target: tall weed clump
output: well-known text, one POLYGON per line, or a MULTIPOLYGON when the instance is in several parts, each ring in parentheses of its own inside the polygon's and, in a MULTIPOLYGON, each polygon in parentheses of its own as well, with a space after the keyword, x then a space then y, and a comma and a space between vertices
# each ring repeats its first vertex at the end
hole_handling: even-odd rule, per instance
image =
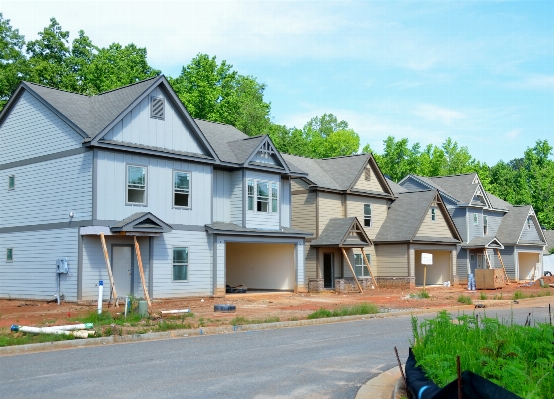
POLYGON ((462 370, 468 370, 480 375, 524 398, 543 398, 550 397, 554 391, 554 352, 551 345, 554 340, 554 328, 548 324, 538 323, 531 328, 510 323, 504 323, 495 318, 484 317, 479 319, 475 316, 463 315, 454 320, 446 311, 442 311, 435 318, 419 322, 416 317, 412 317, 413 351, 418 364, 424 368, 428 377, 441 387, 456 379, 456 356, 459 355, 462 370))

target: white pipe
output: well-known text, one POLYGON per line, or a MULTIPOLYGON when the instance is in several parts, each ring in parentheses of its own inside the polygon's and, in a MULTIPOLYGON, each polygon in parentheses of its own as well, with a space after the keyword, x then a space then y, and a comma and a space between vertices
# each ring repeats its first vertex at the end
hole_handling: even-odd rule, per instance
POLYGON ((102 312, 102 308, 103 290, 103 282, 104 281, 100 280, 98 286, 99 291, 98 296, 98 314, 101 314, 102 312))
POLYGON ((183 309, 181 310, 175 310, 161 311, 161 314, 177 314, 184 313, 188 313, 191 311, 188 309, 183 309))
POLYGON ((12 331, 24 332, 29 333, 38 334, 43 333, 47 334, 64 335, 73 335, 79 338, 86 338, 90 335, 94 335, 96 331, 85 331, 81 330, 73 331, 69 331, 60 329, 56 329, 49 327, 39 327, 17 326, 12 326, 12 331))

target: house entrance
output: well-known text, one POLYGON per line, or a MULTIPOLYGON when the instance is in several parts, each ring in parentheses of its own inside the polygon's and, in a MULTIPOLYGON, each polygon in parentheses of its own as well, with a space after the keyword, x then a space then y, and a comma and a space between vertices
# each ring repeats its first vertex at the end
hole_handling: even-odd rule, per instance
POLYGON ((540 264, 540 253, 524 252, 518 252, 519 279, 520 280, 533 280, 537 278, 541 275, 540 264))
POLYGON ((333 271, 334 269, 333 264, 333 260, 334 254, 330 253, 324 253, 323 256, 323 268, 324 284, 324 288, 333 288, 333 271))
POLYGON ((478 269, 482 269, 484 268, 483 265, 483 256, 482 254, 478 254, 477 257, 477 267, 478 269))
POLYGON ((114 282, 118 295, 119 296, 124 296, 129 294, 133 294, 132 280, 133 274, 133 247, 130 245, 112 245, 112 271, 114 282))

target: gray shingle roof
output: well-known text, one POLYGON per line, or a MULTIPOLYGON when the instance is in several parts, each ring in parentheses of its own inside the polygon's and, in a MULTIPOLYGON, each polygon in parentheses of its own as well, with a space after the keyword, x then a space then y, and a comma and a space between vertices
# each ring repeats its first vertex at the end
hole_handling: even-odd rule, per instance
POLYGON ((111 226, 110 229, 115 232, 122 231, 130 231, 161 232, 170 232, 173 228, 150 212, 137 212, 111 226))
POLYGON ((329 246, 354 247, 364 247, 372 245, 371 241, 363 229, 356 217, 350 217, 346 218, 331 218, 317 239, 312 241, 310 245, 313 247, 329 246), (357 228, 360 232, 353 236, 349 235, 353 226, 357 228))
POLYGON ((549 254, 550 249, 554 247, 554 230, 543 230, 543 234, 544 234, 547 241, 547 244, 544 251, 545 254, 549 254))
POLYGON ((461 203, 467 204, 472 201, 477 186, 472 183, 476 177, 476 173, 469 173, 471 174, 466 174, 447 176, 440 176, 423 178, 430 182, 438 189, 457 199, 461 203))
POLYGON ((501 209, 506 210, 513 206, 509 203, 492 194, 488 192, 486 192, 486 194, 494 209, 501 209))
POLYGON ((248 136, 234 127, 226 124, 216 122, 212 122, 199 119, 194 120, 220 159, 225 162, 237 163, 243 163, 245 159, 241 162, 237 157, 229 145, 229 142, 248 139, 248 136))
POLYGON ((285 154, 281 154, 289 167, 294 167, 296 170, 300 170, 308 174, 308 179, 318 186, 333 189, 339 190, 340 186, 319 166, 315 159, 285 154))
POLYGON ((531 205, 525 205, 521 206, 513 206, 509 208, 509 212, 504 215, 497 232, 496 236, 504 245, 509 244, 517 244, 519 240, 521 233, 531 209, 531 205))
POLYGON ((229 147, 234 154, 238 162, 242 164, 247 160, 259 144, 264 140, 264 136, 257 136, 253 137, 248 137, 244 139, 239 140, 231 141, 227 143, 229 147))
POLYGON ((358 155, 320 159, 315 160, 316 164, 330 177, 331 177, 341 190, 347 190, 352 184, 358 175, 360 171, 365 165, 368 159, 368 154, 356 154, 358 155))
POLYGON ((490 237, 475 237, 468 243, 463 245, 462 247, 466 248, 484 248, 486 247, 495 248, 499 246, 496 242, 501 242, 498 238, 492 237, 488 236, 490 237), (491 244, 490 246, 488 245, 491 244))
POLYGON ((386 177, 385 176, 388 185, 394 193, 395 195, 399 193, 407 192, 410 191, 403 187, 386 177))
POLYGON ((245 228, 232 223, 218 222, 213 222, 215 223, 205 225, 206 229, 211 232, 225 232, 228 234, 239 234, 248 235, 286 236, 309 237, 314 235, 310 232, 298 230, 292 228, 282 227, 280 230, 274 229, 245 228))

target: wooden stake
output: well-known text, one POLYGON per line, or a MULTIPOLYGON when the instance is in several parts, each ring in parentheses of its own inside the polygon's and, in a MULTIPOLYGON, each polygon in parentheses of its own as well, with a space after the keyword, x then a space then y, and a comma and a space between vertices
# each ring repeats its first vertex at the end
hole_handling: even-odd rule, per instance
POLYGON ((404 385, 406 393, 408 392, 407 380, 406 379, 402 366, 398 353, 396 346, 394 348, 398 364, 404 383, 404 385))
POLYGON ((372 278, 377 289, 379 289, 378 284, 373 274, 369 263, 367 259, 367 257, 364 251, 363 247, 362 246, 361 251, 363 256, 367 267, 370 274, 372 278))
POLYGON ((460 359, 459 354, 456 358, 457 370, 458 391, 458 399, 462 399, 462 387, 461 370, 460 359))
POLYGON ((423 290, 425 293, 426 283, 426 266, 428 265, 424 265, 424 273, 423 286, 423 290))
POLYGON ((507 284, 510 284, 510 281, 505 268, 501 255, 499 249, 497 249, 497 254, 501 263, 503 271, 504 270, 506 281, 507 284))
POLYGON ((344 249, 345 248, 341 248, 344 256, 345 257, 350 268, 355 281, 360 291, 360 293, 363 293, 363 290, 355 274, 354 268, 353 268, 349 259, 344 249))
POLYGON ((106 244, 105 238, 103 233, 100 233, 100 236, 104 254, 107 270, 110 282, 111 292, 112 292, 112 296, 115 302, 115 306, 118 307, 118 297, 117 297, 115 284, 113 278, 109 257, 106 244))
POLYGON ((145 298, 147 301, 150 306, 151 302, 146 286, 142 262, 140 251, 140 248, 136 236, 133 236, 134 240, 136 254, 138 263, 140 276, 145 298))

